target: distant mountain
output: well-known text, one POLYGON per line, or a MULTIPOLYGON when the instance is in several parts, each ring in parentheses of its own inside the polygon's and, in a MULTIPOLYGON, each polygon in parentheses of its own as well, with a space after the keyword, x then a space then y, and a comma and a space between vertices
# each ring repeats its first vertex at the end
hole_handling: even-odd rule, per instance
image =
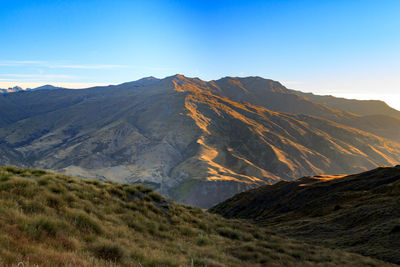
POLYGON ((399 204, 400 184, 400 165, 396 167, 379 168, 367 172, 351 175, 326 175, 311 177, 305 177, 291 182, 283 181, 273 185, 260 187, 237 195, 213 207, 210 211, 224 216, 228 218, 240 218, 252 220, 261 225, 274 229, 276 232, 315 244, 342 248, 365 255, 400 264, 400 208, 399 204))
MULTIPOLYGON (((340 110, 325 104, 310 99, 308 94, 288 89, 278 82, 257 77, 238 78, 230 77, 210 82, 214 88, 213 92, 239 102, 246 103, 250 103, 254 105, 261 106, 274 111, 296 114, 302 114, 315 116, 327 119, 348 126, 372 133, 381 137, 390 139, 400 143, 400 117, 391 116, 400 112, 387 106, 384 102, 378 101, 374 101, 342 100, 348 105, 342 105, 340 110), (368 114, 355 114, 353 106, 362 106, 363 110, 369 110, 368 114), (381 106, 389 108, 386 110, 381 106), (375 114, 375 107, 377 109, 375 114)), ((316 99, 320 99, 319 96, 313 95, 316 99)))
POLYGON ((50 85, 43 85, 45 86, 41 86, 36 88, 31 89, 29 88, 25 90, 29 91, 45 90, 53 90, 64 89, 61 87, 57 87, 50 85))
POLYGON ((400 144, 396 142, 398 134, 390 140, 383 138, 391 135, 391 127, 398 122, 379 118, 380 128, 376 129, 375 118, 370 118, 330 108, 294 94, 277 82, 258 77, 238 78, 225 78, 215 81, 206 82, 199 79, 175 75, 164 79, 148 78, 115 86, 97 87, 81 90, 45 90, 0 96, 0 164, 9 164, 58 170, 73 175, 129 183, 143 183, 180 202, 207 208, 239 192, 261 185, 274 183, 281 180, 291 180, 306 175, 359 172, 381 165, 394 165, 400 157, 400 144), (358 124, 354 122, 362 119, 366 121, 358 124))
POLYGON ((348 99, 336 97, 328 95, 321 96, 310 93, 306 93, 299 91, 293 90, 289 90, 293 93, 300 96, 305 97, 314 102, 336 109, 345 111, 350 112, 361 115, 385 115, 400 118, 400 111, 392 108, 383 101, 375 100, 362 100, 348 99))
POLYGON ((10 93, 17 92, 25 90, 21 88, 22 87, 16 86, 14 87, 11 88, 11 87, 7 89, 0 89, 0 94, 10 93))
POLYGON ((51 90, 64 89, 60 87, 55 87, 51 85, 45 85, 35 88, 30 88, 24 89, 18 86, 12 87, 13 88, 4 89, 0 89, 0 94, 15 93, 13 92, 29 91, 46 90, 51 90))

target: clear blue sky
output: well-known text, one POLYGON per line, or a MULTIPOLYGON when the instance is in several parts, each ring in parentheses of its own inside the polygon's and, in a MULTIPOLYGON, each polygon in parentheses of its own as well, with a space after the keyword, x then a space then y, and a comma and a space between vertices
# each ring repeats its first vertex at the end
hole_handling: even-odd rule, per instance
POLYGON ((0 0, 0 88, 16 85, 33 86, 49 83, 74 87, 80 87, 95 84, 114 84, 133 80, 146 76, 162 77, 178 73, 207 80, 215 79, 225 76, 245 76, 256 75, 277 80, 291 88, 320 93, 351 96, 361 98, 381 98, 400 109, 400 0, 369 0, 263 1, 208 1, 204 0, 192 1, 117 1, 74 1, 38 0, 32 1, 0 0))

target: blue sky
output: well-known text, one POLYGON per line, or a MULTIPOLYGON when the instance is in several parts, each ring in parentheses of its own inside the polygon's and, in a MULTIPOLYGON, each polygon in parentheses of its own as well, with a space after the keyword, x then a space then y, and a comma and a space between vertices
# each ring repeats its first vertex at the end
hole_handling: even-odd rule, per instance
POLYGON ((400 110, 400 1, 339 0, 299 1, 294 0, 268 1, 209 1, 205 0, 191 1, 117 1, 73 1, 38 1, 0 0, 0 88, 17 85, 32 87, 48 83, 77 88, 100 84, 115 84, 133 80, 146 76, 164 77, 178 73, 207 80, 216 79, 225 76, 260 76, 280 81, 288 87, 317 93, 368 99, 379 97, 400 110))

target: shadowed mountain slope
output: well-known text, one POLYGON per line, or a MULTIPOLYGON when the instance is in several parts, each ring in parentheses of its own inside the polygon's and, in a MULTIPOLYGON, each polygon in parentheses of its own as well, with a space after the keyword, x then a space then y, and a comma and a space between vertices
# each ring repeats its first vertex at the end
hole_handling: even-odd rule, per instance
POLYGON ((400 118, 400 111, 392 108, 383 101, 373 100, 364 100, 348 99, 326 95, 317 95, 310 93, 305 93, 300 91, 292 90, 288 90, 295 94, 300 96, 305 97, 314 102, 336 109, 345 111, 350 112, 361 115, 385 115, 400 118))
POLYGON ((241 218, 250 219, 260 224, 274 228, 278 232, 305 241, 335 247, 345 248, 351 251, 378 258, 395 263, 400 264, 400 164, 396 167, 383 167, 359 174, 349 175, 327 175, 311 177, 304 177, 291 182, 282 182, 269 186, 264 186, 239 194, 212 208, 210 212, 217 213, 229 218, 241 218))
POLYGON ((339 250, 334 250, 304 243, 274 234, 270 230, 238 220, 226 220, 220 216, 207 213, 197 208, 182 206, 164 198, 146 187, 84 179, 79 179, 37 169, 21 169, 10 167, 0 167, 0 266, 163 266, 167 267, 188 266, 290 266, 298 265, 311 266, 392 266, 387 263, 363 256, 339 250))
POLYGON ((260 185, 273 183, 282 179, 291 180, 301 176, 325 173, 344 173, 362 171, 381 165, 395 165, 400 155, 400 144, 335 122, 358 116, 331 109, 292 94, 279 83, 257 77, 239 79, 229 78, 208 82, 176 75, 164 79, 148 78, 116 86, 96 87, 83 90, 41 90, 33 92, 21 92, 0 96, 0 119, 0 140, 1 148, 0 163, 59 170, 68 174, 127 183, 143 183, 180 202, 207 208, 241 191, 260 185), (280 106, 294 113, 306 113, 322 115, 320 117, 276 112, 264 107, 278 102, 277 98, 282 98, 280 106), (270 94, 277 94, 275 100, 271 102, 270 94), (298 107, 296 111, 284 107, 298 107))
POLYGON ((327 97, 327 101, 323 101, 326 96, 319 96, 292 90, 286 88, 278 82, 257 77, 238 78, 228 77, 209 83, 214 93, 229 97, 231 99, 237 101, 265 107, 270 110, 295 114, 301 114, 317 116, 355 128, 372 133, 378 136, 400 142, 400 112, 390 107, 385 103, 381 101, 362 101, 327 97), (342 103, 336 105, 330 103, 342 103))

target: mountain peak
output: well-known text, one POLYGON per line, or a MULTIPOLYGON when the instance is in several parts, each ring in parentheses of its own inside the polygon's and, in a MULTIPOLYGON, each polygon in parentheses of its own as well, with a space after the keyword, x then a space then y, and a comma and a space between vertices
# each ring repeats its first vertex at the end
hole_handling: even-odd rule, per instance
POLYGON ((174 74, 176 75, 172 75, 164 78, 166 80, 174 80, 172 79, 185 80, 189 78, 187 77, 182 74, 174 74))
POLYGON ((11 87, 7 89, 12 90, 19 91, 24 90, 22 88, 18 86, 14 86, 14 87, 11 88, 11 87))
POLYGON ((52 90, 61 89, 61 87, 56 87, 52 85, 46 84, 48 85, 45 85, 31 89, 30 91, 43 90, 52 90))
POLYGON ((24 91, 24 89, 18 86, 13 86, 15 87, 10 87, 7 89, 0 89, 0 93, 10 93, 15 92, 24 91))

